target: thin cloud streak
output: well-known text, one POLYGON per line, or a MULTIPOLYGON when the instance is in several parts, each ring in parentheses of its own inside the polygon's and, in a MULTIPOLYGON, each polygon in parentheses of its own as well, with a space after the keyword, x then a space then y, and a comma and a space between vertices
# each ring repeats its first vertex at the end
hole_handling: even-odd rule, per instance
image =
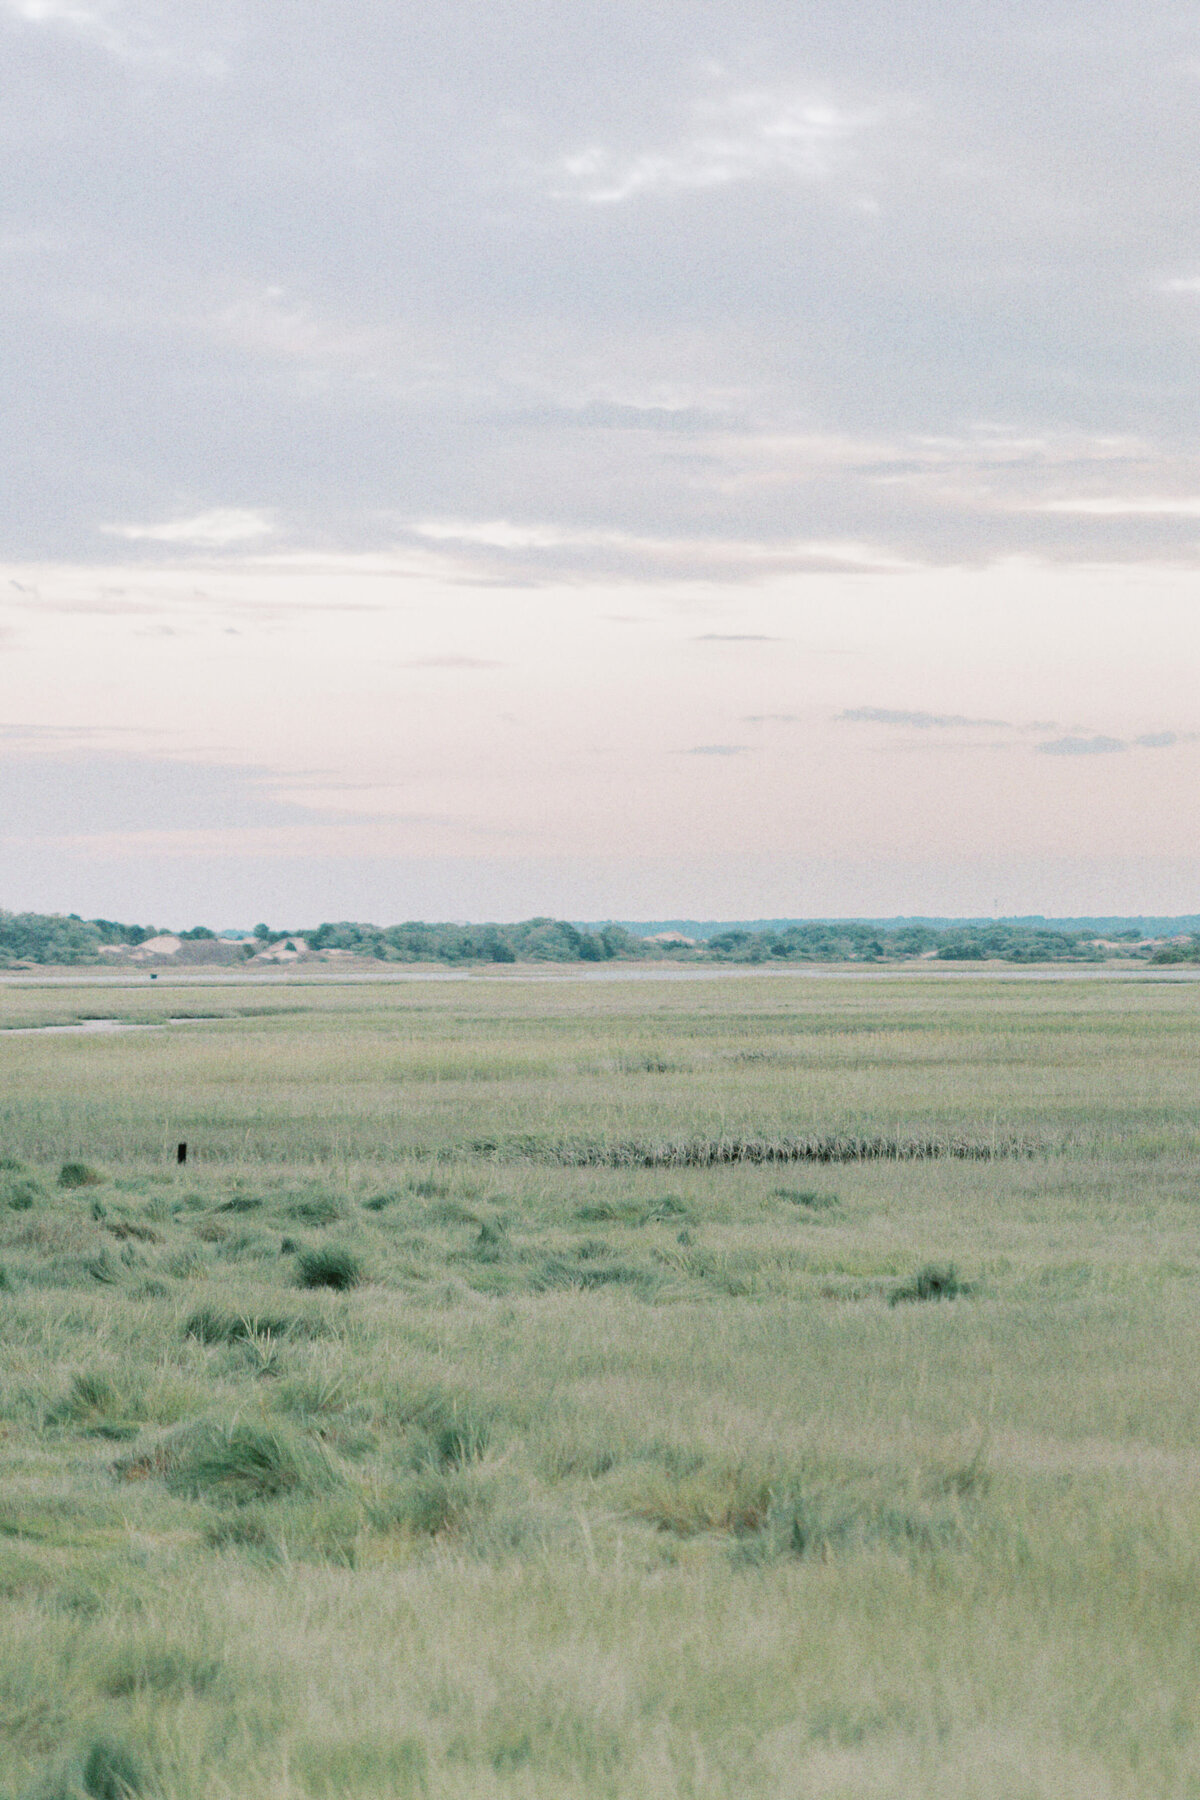
POLYGON ((103 534, 128 541, 196 548, 224 549, 272 535, 276 528, 270 515, 254 508, 213 508, 190 517, 153 524, 108 524, 99 527, 103 534))
POLYGON ((897 710, 875 707, 860 707, 844 711, 838 715, 838 723, 868 723, 915 728, 920 730, 971 728, 1011 729, 1008 721, 991 718, 974 718, 951 714, 936 714, 920 711, 897 710))
POLYGON ((557 198, 577 197, 593 205, 611 206, 642 196, 668 196, 722 188, 753 181, 781 177, 810 182, 827 180, 837 169, 854 138, 881 122, 879 108, 849 109, 826 96, 765 90, 736 90, 722 97, 698 99, 693 105, 690 126, 675 143, 631 154, 595 144, 562 157, 549 191, 557 198))

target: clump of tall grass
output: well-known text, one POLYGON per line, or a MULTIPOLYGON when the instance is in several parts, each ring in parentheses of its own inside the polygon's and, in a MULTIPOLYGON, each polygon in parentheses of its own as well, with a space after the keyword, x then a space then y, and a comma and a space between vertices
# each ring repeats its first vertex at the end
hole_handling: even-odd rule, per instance
POLYGON ((103 1221, 105 1229, 121 1241, 147 1242, 157 1244, 162 1242, 161 1233, 152 1225, 142 1220, 127 1217, 110 1217, 106 1216, 103 1221))
POLYGON ((106 1179, 104 1175, 89 1165, 81 1161, 66 1161, 61 1166, 58 1177, 58 1185, 63 1189, 74 1190, 101 1185, 106 1179))
POLYGON ((112 1698, 153 1695, 183 1700, 193 1694, 205 1694, 212 1688, 222 1672, 222 1659, 209 1648, 192 1649, 174 1639, 164 1641, 157 1633, 144 1637, 134 1637, 118 1645, 98 1677, 96 1684, 100 1692, 112 1698))
POLYGON ((507 1230, 503 1222, 499 1220, 484 1220, 480 1227, 472 1247, 472 1253, 476 1261, 484 1263, 496 1263, 505 1259, 510 1252, 510 1247, 507 1230))
POLYGON ((578 1222, 587 1224, 616 1223, 639 1226, 646 1222, 647 1212, 644 1206, 636 1201, 599 1200, 582 1204, 575 1209, 574 1217, 578 1222))
POLYGON ((118 1740, 102 1737, 93 1741, 83 1756, 81 1776, 84 1793, 92 1800, 130 1800, 146 1791, 147 1779, 140 1761, 129 1748, 118 1740))
POLYGON ((902 1490, 819 1480, 802 1472, 750 1462, 727 1462, 696 1458, 693 1468, 677 1456, 678 1468, 671 1467, 672 1459, 635 1481, 628 1505, 629 1513, 674 1536, 723 1535, 734 1541, 740 1558, 755 1561, 779 1557, 826 1557, 833 1552, 881 1544, 904 1552, 931 1549, 956 1538, 959 1520, 943 1503, 950 1489, 941 1485, 942 1504, 902 1490))
POLYGON ((398 1202, 404 1197, 399 1191, 387 1190, 366 1198, 362 1203, 365 1210, 374 1213, 380 1213, 398 1202))
POLYGON ((296 1265, 296 1277, 300 1286, 310 1289, 327 1288, 337 1291, 345 1291, 356 1287, 364 1278, 364 1270, 360 1257, 346 1246, 326 1246, 305 1250, 298 1255, 296 1265))
POLYGON ((442 1198, 448 1195, 451 1191, 448 1185, 432 1177, 424 1177, 413 1180, 409 1184, 410 1192, 418 1197, 428 1199, 442 1198))
POLYGON ((121 1438, 136 1435, 138 1428, 131 1415, 137 1411, 137 1399, 103 1370, 80 1370, 73 1375, 65 1393, 46 1410, 46 1422, 52 1425, 71 1424, 99 1435, 121 1438))
POLYGON ((98 1736, 83 1745, 66 1763, 61 1765, 30 1792, 30 1800, 134 1800, 147 1791, 147 1777, 141 1762, 123 1742, 107 1736, 98 1736))
POLYGON ((458 1225, 477 1225, 481 1223, 480 1215, 468 1205, 456 1199, 446 1199, 436 1206, 431 1208, 426 1216, 430 1224, 453 1226, 458 1225))
POLYGON ((320 1444, 286 1430, 253 1421, 237 1420, 226 1423, 202 1420, 175 1430, 142 1454, 125 1459, 116 1470, 125 1481, 160 1477, 171 1492, 195 1499, 208 1499, 242 1504, 297 1493, 317 1493, 338 1487, 344 1479, 320 1444))
POLYGON ((407 1457, 411 1466, 460 1467, 479 1460, 491 1442, 496 1422, 494 1412, 471 1396, 436 1386, 393 1395, 385 1409, 388 1419, 404 1429, 407 1457))
POLYGON ((0 1178, 0 1203, 15 1211, 29 1211, 46 1197, 42 1184, 33 1177, 12 1173, 0 1178))
POLYGON ((367 1506, 368 1523, 377 1532, 405 1537, 438 1537, 458 1534, 487 1511, 491 1499, 487 1483, 481 1482, 476 1471, 464 1464, 426 1464, 378 1490, 367 1506))
POLYGON ((682 1538, 712 1532, 740 1535, 761 1529, 767 1520, 774 1493, 771 1473, 743 1463, 714 1464, 702 1462, 700 1467, 684 1475, 675 1475, 668 1469, 657 1469, 640 1479, 627 1507, 631 1515, 682 1538))
POLYGON ((317 1193, 302 1197, 287 1206, 288 1216, 301 1223, 314 1227, 326 1226, 337 1222, 345 1216, 345 1208, 339 1200, 329 1194, 317 1193))
POLYGON ((889 1305, 952 1299, 971 1292, 973 1284, 964 1281, 953 1264, 928 1263, 924 1265, 907 1281, 894 1288, 889 1296, 889 1305))
POLYGON ((256 1337, 268 1336, 276 1338, 288 1335, 298 1337, 314 1337, 326 1335, 329 1329, 328 1323, 316 1315, 293 1313, 243 1313, 206 1305, 193 1310, 184 1321, 184 1335, 207 1345, 231 1345, 256 1337))

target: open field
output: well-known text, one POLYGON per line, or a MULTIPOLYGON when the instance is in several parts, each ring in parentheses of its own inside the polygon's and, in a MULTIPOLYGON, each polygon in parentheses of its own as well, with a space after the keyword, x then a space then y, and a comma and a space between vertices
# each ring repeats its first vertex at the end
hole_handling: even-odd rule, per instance
POLYGON ((1170 981, 732 978, 704 981, 177 982, 0 986, 0 1027, 59 1025, 101 1016, 144 1030, 0 1036, 0 1796, 17 1800, 285 1800, 427 1795, 437 1800, 1160 1800, 1200 1797, 1200 988, 1170 981))

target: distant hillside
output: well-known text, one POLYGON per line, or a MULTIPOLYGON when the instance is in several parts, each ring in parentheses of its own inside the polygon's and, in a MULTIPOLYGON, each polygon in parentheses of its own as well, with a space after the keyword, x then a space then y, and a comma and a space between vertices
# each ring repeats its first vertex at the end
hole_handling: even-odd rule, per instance
POLYGON ((174 933, 102 919, 0 911, 0 967, 97 965, 280 965, 307 962, 510 964, 519 962, 588 963, 652 959, 733 963, 872 963, 916 960, 1095 963, 1118 959, 1159 963, 1200 962, 1200 915, 1166 918, 821 920, 569 922, 541 916, 517 923, 450 924, 413 921, 385 927, 359 922, 330 922, 290 932, 260 923, 251 934, 196 926, 174 933))

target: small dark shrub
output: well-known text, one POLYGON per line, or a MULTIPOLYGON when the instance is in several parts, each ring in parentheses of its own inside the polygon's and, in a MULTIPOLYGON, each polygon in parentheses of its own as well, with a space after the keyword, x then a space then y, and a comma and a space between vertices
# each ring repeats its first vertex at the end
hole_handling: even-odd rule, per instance
POLYGON ((297 1278, 301 1286, 311 1289, 324 1288, 345 1291, 357 1286, 363 1278, 362 1262, 353 1251, 343 1246, 329 1246, 302 1252, 297 1259, 297 1278))
POLYGON ((971 1286, 961 1280, 953 1264, 926 1264, 907 1282, 894 1289, 889 1297, 889 1304, 894 1305, 909 1302, 920 1302, 950 1299, 971 1292, 971 1286))
POLYGON ((101 1185, 105 1179, 103 1175, 85 1163, 77 1161, 63 1162, 58 1177, 58 1185, 63 1188, 72 1190, 101 1185))

